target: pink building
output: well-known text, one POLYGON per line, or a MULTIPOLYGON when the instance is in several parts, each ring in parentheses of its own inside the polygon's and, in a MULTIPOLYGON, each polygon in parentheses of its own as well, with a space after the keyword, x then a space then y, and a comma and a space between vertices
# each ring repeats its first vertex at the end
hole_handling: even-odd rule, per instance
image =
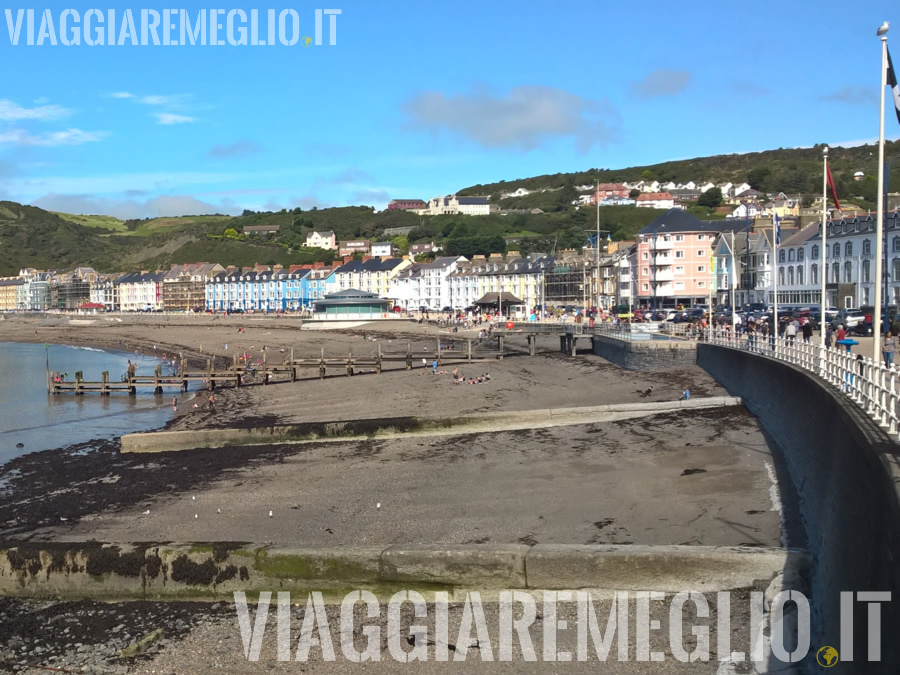
POLYGON ((642 229, 637 236, 633 273, 638 306, 674 308, 679 305, 690 307, 697 304, 708 304, 710 295, 715 296, 715 271, 712 262, 712 252, 719 232, 741 229, 745 224, 723 221, 705 222, 680 209, 673 208, 642 229))

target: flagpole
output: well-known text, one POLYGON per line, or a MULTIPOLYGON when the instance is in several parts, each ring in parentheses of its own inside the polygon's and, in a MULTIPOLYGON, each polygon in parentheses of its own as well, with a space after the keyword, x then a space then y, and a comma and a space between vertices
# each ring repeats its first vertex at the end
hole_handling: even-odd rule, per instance
POLYGON ((879 138, 877 216, 876 235, 875 274, 875 314, 873 318, 873 361, 878 362, 881 350, 881 337, 882 299, 883 267, 882 263, 883 249, 884 194, 884 155, 885 133, 885 88, 887 81, 887 40, 886 29, 881 36, 882 50, 880 84, 880 115, 879 138))
POLYGON ((826 275, 827 271, 826 262, 827 232, 827 198, 828 184, 827 180, 828 170, 828 146, 823 147, 823 207, 821 229, 822 248, 821 253, 821 300, 820 300, 823 325, 820 330, 821 345, 823 352, 823 369, 824 367, 824 351, 826 344, 824 323, 825 311, 827 306, 826 295, 826 275))
MULTIPOLYGON (((777 280, 777 263, 778 241, 778 216, 776 212, 773 218, 773 251, 772 264, 769 266, 772 271, 773 303, 773 310, 774 324, 777 328, 778 322, 777 280)), ((824 318, 821 320, 824 322, 824 318)))

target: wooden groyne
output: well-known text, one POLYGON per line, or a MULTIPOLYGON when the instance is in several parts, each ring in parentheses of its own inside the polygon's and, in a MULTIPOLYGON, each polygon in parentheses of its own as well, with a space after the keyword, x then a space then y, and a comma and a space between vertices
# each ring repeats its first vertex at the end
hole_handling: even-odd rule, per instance
POLYGON ((412 370, 414 360, 423 358, 429 366, 435 360, 439 367, 452 364, 493 362, 503 358, 502 351, 487 357, 473 356, 472 340, 468 339, 465 350, 447 349, 437 340, 434 350, 413 353, 411 343, 407 343, 406 352, 384 352, 380 343, 376 352, 365 355, 354 354, 351 348, 345 356, 326 356, 324 347, 318 356, 295 358, 293 348, 280 364, 268 364, 267 351, 263 351, 262 364, 256 367, 243 363, 241 357, 235 356, 230 367, 216 369, 213 359, 207 359, 206 370, 190 370, 183 358, 175 374, 163 375, 161 365, 157 365, 152 375, 136 374, 137 364, 130 364, 126 373, 120 381, 111 380, 109 371, 104 371, 99 381, 86 380, 82 371, 76 371, 74 381, 65 380, 60 371, 47 370, 47 387, 50 394, 72 393, 79 395, 94 393, 105 395, 120 393, 136 395, 138 387, 152 387, 155 394, 162 395, 164 388, 176 388, 187 392, 191 382, 200 382, 210 391, 221 385, 237 387, 257 384, 268 385, 276 377, 286 377, 291 383, 299 379, 301 369, 317 369, 319 380, 325 379, 329 370, 342 372, 348 377, 363 371, 381 374, 386 364, 403 363, 407 371, 412 370))

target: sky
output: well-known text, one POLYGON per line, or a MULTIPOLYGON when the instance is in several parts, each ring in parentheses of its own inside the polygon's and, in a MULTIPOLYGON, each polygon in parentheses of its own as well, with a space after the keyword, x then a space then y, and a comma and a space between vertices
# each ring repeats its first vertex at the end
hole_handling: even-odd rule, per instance
MULTIPOLYGON (((133 218, 365 204, 382 210, 392 198, 431 198, 477 184, 593 168, 619 168, 677 159, 817 144, 850 145, 877 140, 880 52, 876 29, 885 19, 893 22, 900 41, 900 4, 883 0, 848 5, 845 1, 725 3, 702 0, 682 4, 648 0, 637 11, 632 3, 509 1, 435 3, 339 0, 332 4, 233 1, 218 20, 225 45, 158 45, 141 43, 141 10, 184 9, 193 26, 201 11, 216 3, 102 4, 51 2, 35 8, 32 45, 28 44, 27 14, 18 21, 18 7, 0 7, 0 51, 5 85, 0 90, 0 198, 60 211, 133 218), (268 12, 274 9, 276 45, 228 45, 227 12, 258 10, 260 39, 267 38, 268 12), (114 9, 115 44, 64 46, 61 24, 66 9, 67 39, 73 42, 73 26, 96 38, 97 19, 84 31, 90 9, 99 9, 107 29, 109 9, 114 9), (328 15, 322 18, 321 45, 315 41, 315 9, 337 9, 333 46, 328 15), (132 9, 136 35, 121 31, 126 7, 132 9), (43 16, 52 26, 38 44, 43 16)), ((900 137, 900 128, 889 109, 887 138, 900 137)), ((180 21, 176 12, 173 39, 178 42, 180 21)), ((232 39, 240 40, 238 13, 232 39)))

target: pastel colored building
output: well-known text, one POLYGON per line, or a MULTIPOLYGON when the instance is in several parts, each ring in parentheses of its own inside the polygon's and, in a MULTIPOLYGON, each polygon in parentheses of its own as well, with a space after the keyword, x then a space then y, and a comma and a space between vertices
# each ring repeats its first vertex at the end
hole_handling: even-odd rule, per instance
POLYGON ((715 284, 713 252, 719 232, 738 231, 744 227, 744 223, 729 221, 703 221, 680 209, 672 208, 638 232, 636 243, 634 279, 637 305, 649 307, 674 307, 678 305, 691 306, 698 304, 707 304, 711 293, 715 299, 715 284))

